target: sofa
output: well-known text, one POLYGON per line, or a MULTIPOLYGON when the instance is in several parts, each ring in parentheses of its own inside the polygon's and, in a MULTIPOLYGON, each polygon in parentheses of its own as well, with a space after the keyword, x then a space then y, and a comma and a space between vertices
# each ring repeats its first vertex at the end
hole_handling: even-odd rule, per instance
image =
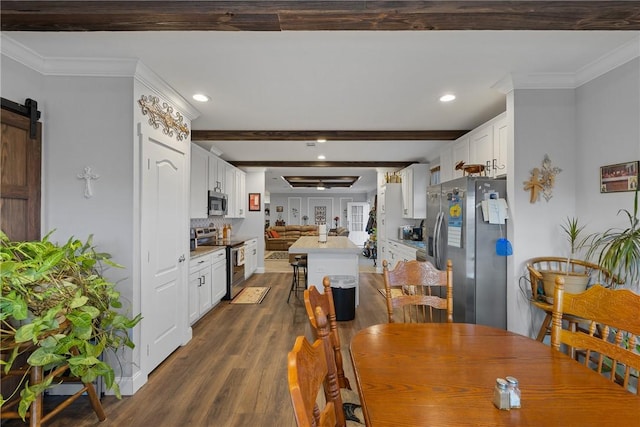
POLYGON ((317 225, 287 225, 283 226, 276 226, 270 227, 265 230, 265 251, 287 251, 292 244, 301 236, 318 236, 319 234, 317 225))

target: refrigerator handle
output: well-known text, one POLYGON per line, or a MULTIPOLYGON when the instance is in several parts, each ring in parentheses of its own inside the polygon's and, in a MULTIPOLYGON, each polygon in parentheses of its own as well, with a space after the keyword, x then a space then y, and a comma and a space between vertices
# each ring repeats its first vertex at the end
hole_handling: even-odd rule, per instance
POLYGON ((435 267, 438 269, 442 269, 440 268, 441 262, 440 257, 441 233, 442 221, 444 214, 443 212, 439 212, 437 216, 435 228, 434 249, 434 255, 435 267))

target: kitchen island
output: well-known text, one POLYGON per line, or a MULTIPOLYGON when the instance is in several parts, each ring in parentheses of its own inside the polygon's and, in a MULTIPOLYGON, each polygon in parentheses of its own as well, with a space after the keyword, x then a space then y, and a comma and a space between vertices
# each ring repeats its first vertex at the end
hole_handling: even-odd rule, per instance
POLYGON ((359 304, 359 276, 358 255, 363 250, 353 243, 346 236, 328 236, 327 241, 322 243, 318 241, 318 236, 303 236, 290 246, 288 250, 290 254, 298 254, 303 253, 307 254, 308 276, 308 285, 314 285, 322 294, 323 290, 322 281, 325 276, 342 275, 354 276, 356 285, 355 302, 357 307, 359 304))

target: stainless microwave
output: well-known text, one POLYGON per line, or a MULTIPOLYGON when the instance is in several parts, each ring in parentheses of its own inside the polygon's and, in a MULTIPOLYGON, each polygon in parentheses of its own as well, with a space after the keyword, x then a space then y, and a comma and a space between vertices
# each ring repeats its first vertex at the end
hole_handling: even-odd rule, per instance
POLYGON ((216 191, 208 191, 208 216, 221 216, 227 214, 227 195, 216 191))

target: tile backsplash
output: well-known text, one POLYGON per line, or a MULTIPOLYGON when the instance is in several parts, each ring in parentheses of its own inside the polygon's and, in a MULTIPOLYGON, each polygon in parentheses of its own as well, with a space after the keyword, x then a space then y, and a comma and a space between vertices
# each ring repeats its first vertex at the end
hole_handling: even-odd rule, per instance
POLYGON ((225 222, 224 217, 212 217, 208 218, 191 218, 190 225, 192 228, 197 227, 214 227, 217 229, 221 227, 225 222))

